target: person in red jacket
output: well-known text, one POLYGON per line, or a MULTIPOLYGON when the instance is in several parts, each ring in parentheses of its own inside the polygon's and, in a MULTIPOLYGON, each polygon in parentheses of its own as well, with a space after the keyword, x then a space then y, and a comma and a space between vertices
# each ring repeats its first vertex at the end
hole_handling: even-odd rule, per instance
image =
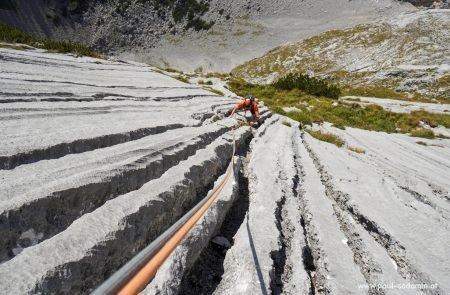
POLYGON ((256 124, 257 124, 260 118, 260 116, 258 106, 254 99, 252 95, 248 95, 236 105, 232 111, 230 116, 231 116, 237 111, 241 109, 243 109, 246 113, 246 111, 250 111, 252 115, 252 120, 250 123, 251 125, 256 124))

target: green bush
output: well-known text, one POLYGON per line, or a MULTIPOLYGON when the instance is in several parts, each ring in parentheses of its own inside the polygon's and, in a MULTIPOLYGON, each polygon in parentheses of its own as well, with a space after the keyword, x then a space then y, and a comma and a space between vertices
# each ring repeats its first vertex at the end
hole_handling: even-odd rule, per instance
POLYGON ((4 24, 0 24, 0 41, 8 43, 20 43, 29 45, 34 47, 41 48, 60 53, 72 53, 83 56, 87 56, 99 58, 102 58, 102 55, 83 45, 74 42, 68 41, 62 41, 45 39, 41 39, 35 38, 29 34, 14 28, 8 26, 4 24))
POLYGON ((322 96, 337 99, 341 93, 339 87, 335 85, 330 85, 323 80, 315 77, 311 77, 305 74, 297 73, 292 73, 280 78, 272 84, 275 88, 285 90, 289 90, 298 89, 304 91, 308 94, 316 96, 322 96))

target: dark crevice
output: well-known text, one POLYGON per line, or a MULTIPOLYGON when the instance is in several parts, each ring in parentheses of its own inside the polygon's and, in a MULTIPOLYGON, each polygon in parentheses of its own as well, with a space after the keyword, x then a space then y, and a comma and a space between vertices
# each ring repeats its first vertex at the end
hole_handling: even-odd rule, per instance
POLYGON ((284 231, 283 225, 284 221, 284 214, 283 210, 286 202, 286 195, 283 195, 280 201, 277 202, 277 207, 275 211, 276 225, 278 230, 280 234, 279 243, 280 241, 280 247, 278 251, 272 251, 270 254, 273 261, 273 269, 271 273, 271 278, 270 287, 273 295, 278 295, 283 293, 283 282, 282 277, 285 271, 286 261, 286 247, 287 249, 286 240, 289 238, 285 236, 284 231))
MULTIPOLYGON (((224 271, 224 262, 228 249, 210 242, 206 248, 202 252, 193 266, 185 272, 181 281, 178 294, 189 295, 208 295, 213 293, 221 282, 224 271)), ((236 198, 232 206, 226 215, 224 220, 218 232, 215 236, 225 237, 233 246, 233 240, 235 235, 243 223, 248 212, 249 206, 249 200, 248 179, 245 174, 245 165, 242 165, 238 173, 238 190, 236 198)), ((243 147, 237 150, 236 155, 245 159, 249 152, 249 148, 250 137, 243 147)))
POLYGON ((294 140, 295 143, 293 148, 295 153, 293 159, 297 174, 294 178, 294 188, 293 186, 294 197, 298 199, 300 215, 300 225, 301 225, 304 237, 304 245, 302 249, 302 260, 305 272, 307 273, 310 283, 309 295, 322 294, 330 294, 330 288, 327 282, 328 280, 328 271, 324 263, 325 255, 320 248, 317 237, 317 229, 312 224, 312 214, 309 209, 307 201, 305 197, 305 192, 302 186, 304 181, 305 173, 301 163, 298 140, 294 140))
MULTIPOLYGON (((305 271, 306 271, 310 280, 310 295, 314 295, 316 294, 315 289, 315 282, 314 284, 315 277, 314 275, 316 271, 316 268, 311 248, 310 248, 308 240, 305 234, 304 241, 306 245, 306 246, 303 247, 302 252, 302 259, 305 271)), ((305 221, 302 215, 300 220, 303 231, 304 232, 306 232, 305 221)))
MULTIPOLYGON (((224 260, 228 249, 222 247, 211 242, 202 252, 199 258, 190 270, 185 273, 181 281, 179 294, 193 295, 204 294, 212 294, 220 283, 224 272, 224 260)), ((217 235, 224 237, 232 243, 234 236, 242 224, 248 211, 249 204, 248 191, 248 180, 243 176, 243 172, 239 171, 239 194, 232 207, 227 214, 223 223, 217 235)))

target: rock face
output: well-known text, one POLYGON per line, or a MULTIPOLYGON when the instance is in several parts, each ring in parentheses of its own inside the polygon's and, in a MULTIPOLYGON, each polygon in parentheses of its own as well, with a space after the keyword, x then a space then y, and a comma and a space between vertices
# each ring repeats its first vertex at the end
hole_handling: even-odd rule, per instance
MULTIPOLYGON (((0 75, 1 138, 0 197, 0 258, 2 263, 0 267, 2 292, 13 294, 30 292, 55 293, 85 293, 90 291, 198 202, 227 167, 232 149, 229 119, 217 120, 216 116, 229 111, 235 102, 158 73, 146 65, 105 61, 32 51, 20 51, 0 49, 0 62, 2 71, 0 75)), ((237 135, 237 146, 243 146, 250 133, 248 129, 242 128, 237 135)), ((271 114, 263 107, 263 117, 271 114)))
POLYGON ((230 71, 234 66, 261 55, 276 46, 292 41, 296 41, 332 28, 343 27, 415 9, 411 5, 392 0, 353 0, 311 0, 301 1, 293 0, 271 1, 218 0, 204 1, 197 0, 185 1, 103 1, 69 0, 38 0, 31 3, 26 0, 14 0, 18 7, 14 10, 0 9, 0 21, 19 27, 34 34, 53 38, 77 41, 109 54, 120 55, 124 58, 147 62, 167 67, 169 66, 191 71, 197 68, 210 71, 230 71))
POLYGON ((257 129, 237 125, 234 119, 222 117, 236 103, 232 99, 219 96, 161 74, 145 64, 106 61, 47 53, 37 50, 17 50, 0 49, 0 160, 0 287, 4 294, 88 294, 201 200, 221 180, 231 160, 233 134, 229 127, 234 126, 237 149, 235 179, 227 183, 221 195, 166 262, 142 294, 306 294, 446 294, 450 292, 448 258, 450 204, 448 171, 450 167, 450 141, 446 139, 424 140, 426 145, 419 145, 414 138, 403 135, 372 132, 349 128, 342 130, 326 125, 319 127, 343 137, 348 146, 361 148, 366 153, 358 153, 317 140, 299 128, 298 123, 271 113, 261 105, 262 125, 257 129))

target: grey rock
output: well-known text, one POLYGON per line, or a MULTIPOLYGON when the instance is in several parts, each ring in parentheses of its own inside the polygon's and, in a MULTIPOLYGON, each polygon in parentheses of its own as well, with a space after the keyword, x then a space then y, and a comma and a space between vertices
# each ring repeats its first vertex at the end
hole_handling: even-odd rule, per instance
POLYGON ((402 81, 399 87, 395 90, 401 92, 416 91, 422 88, 431 86, 433 83, 433 79, 431 78, 427 78, 423 79, 409 79, 402 81))

